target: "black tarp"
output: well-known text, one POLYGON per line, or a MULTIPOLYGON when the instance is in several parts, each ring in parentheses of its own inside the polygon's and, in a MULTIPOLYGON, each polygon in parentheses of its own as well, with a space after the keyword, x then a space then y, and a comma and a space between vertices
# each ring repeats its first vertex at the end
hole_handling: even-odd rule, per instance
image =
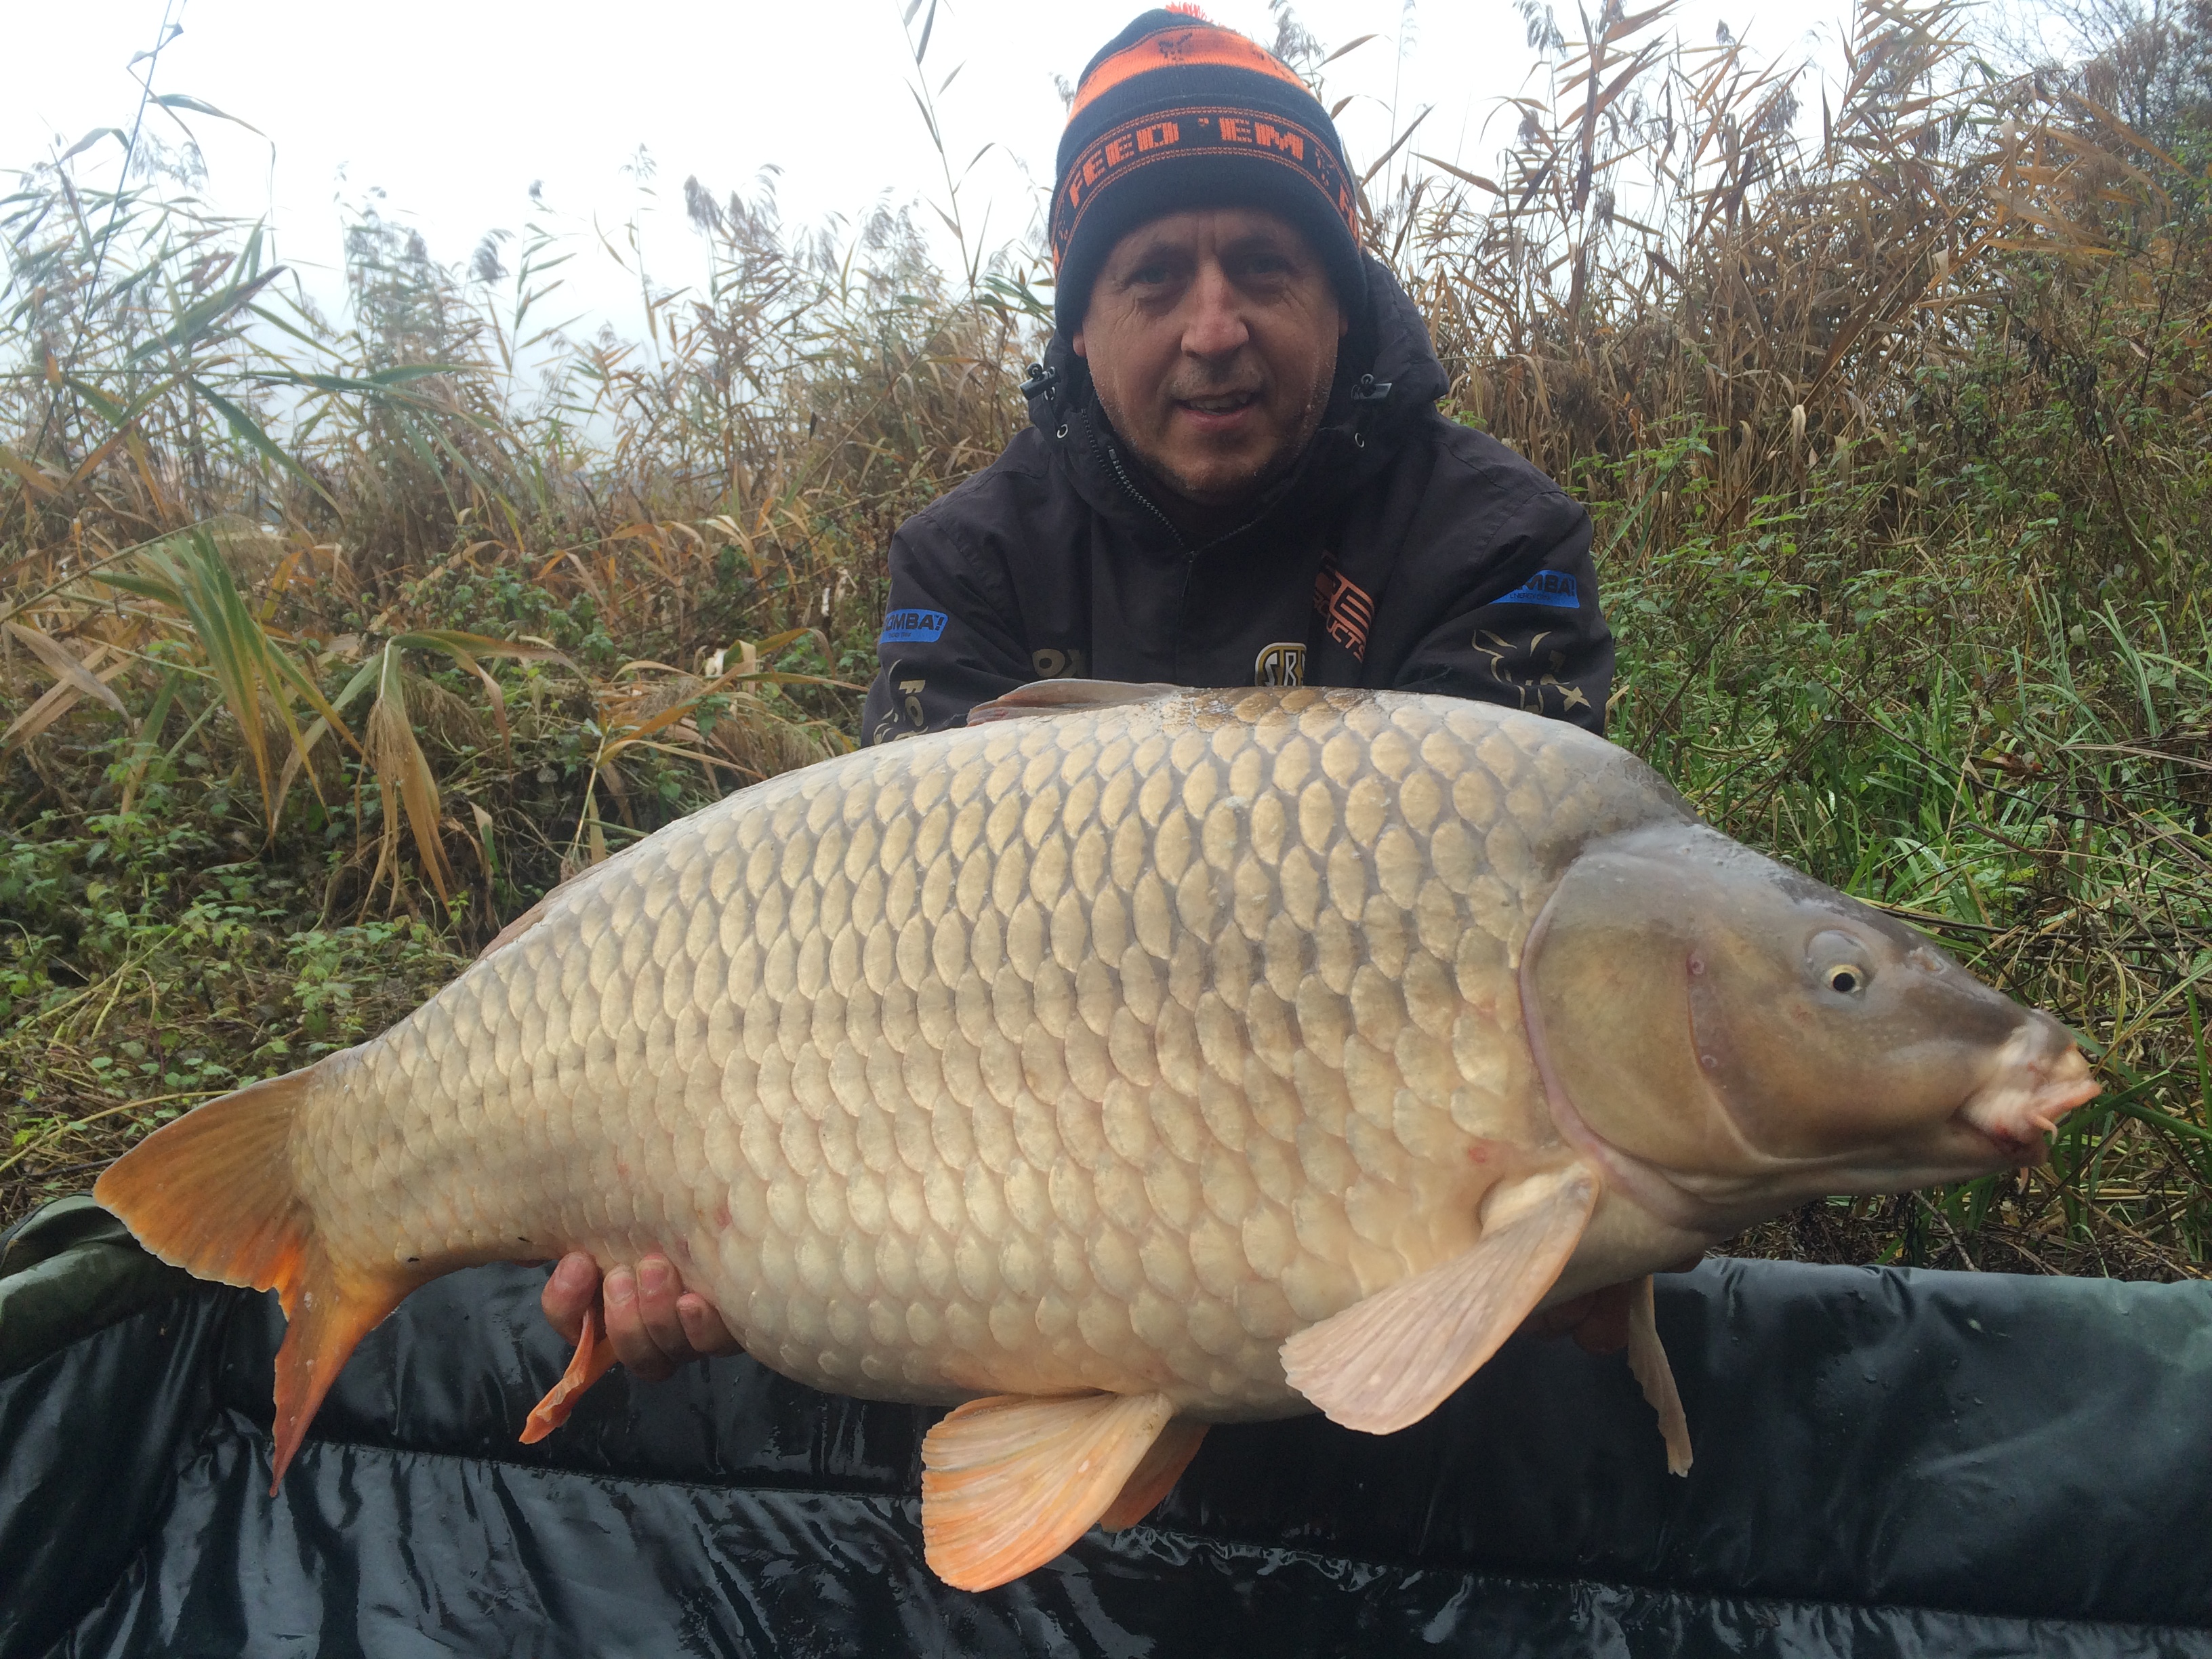
POLYGON ((2212 1288, 1717 1261, 1661 1282, 1658 1315, 1697 1442, 1692 1476, 1668 1478, 1653 1420, 1618 1358, 1592 1358, 1568 1342, 1517 1340, 1430 1420, 1382 1440, 1312 1419, 1218 1429, 1152 1522, 1110 1539, 1096 1532, 1043 1571, 985 1595, 948 1590, 921 1563, 916 1455, 930 1413, 817 1395, 736 1358, 657 1385, 602 1382, 564 1430, 532 1449, 512 1437, 565 1359, 535 1307, 543 1269, 496 1267, 449 1277, 418 1293, 362 1345, 275 1500, 267 1497, 271 1360, 283 1326, 272 1298, 195 1284, 147 1259, 88 1204, 71 1200, 15 1230, 0 1255, 0 1659, 33 1655, 1198 1654, 1790 1655, 2212 1654, 2212 1288))

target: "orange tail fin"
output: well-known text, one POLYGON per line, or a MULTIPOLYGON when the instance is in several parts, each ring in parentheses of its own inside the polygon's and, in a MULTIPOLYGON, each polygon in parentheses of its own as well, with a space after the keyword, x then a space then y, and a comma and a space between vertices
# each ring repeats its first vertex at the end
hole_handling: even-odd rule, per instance
POLYGON ((276 1414, 272 1496, 325 1394, 358 1340, 430 1275, 388 1265, 364 1267, 333 1260, 294 1185, 288 1142, 294 1115, 313 1074, 303 1070, 252 1085, 191 1111, 153 1133, 111 1167, 96 1183, 94 1194, 157 1257, 207 1280, 278 1291, 289 1327, 276 1360, 276 1414))

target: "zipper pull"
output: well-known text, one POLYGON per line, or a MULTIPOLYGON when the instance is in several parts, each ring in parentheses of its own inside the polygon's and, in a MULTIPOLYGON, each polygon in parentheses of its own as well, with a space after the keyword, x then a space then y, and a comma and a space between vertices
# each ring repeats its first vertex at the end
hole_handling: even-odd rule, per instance
POLYGON ((1352 440, 1355 447, 1364 450, 1367 441, 1367 425, 1372 416, 1388 399, 1392 390, 1393 382, 1378 380, 1371 372, 1362 375, 1352 395, 1352 440))

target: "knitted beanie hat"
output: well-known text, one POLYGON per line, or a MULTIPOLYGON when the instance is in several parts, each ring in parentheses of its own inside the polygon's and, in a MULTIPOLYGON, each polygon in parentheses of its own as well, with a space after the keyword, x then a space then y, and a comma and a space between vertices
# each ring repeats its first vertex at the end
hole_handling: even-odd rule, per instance
POLYGON ((1332 119, 1293 70, 1250 40, 1185 10, 1153 9, 1139 15, 1090 62, 1079 81, 1059 151, 1049 228, 1056 275, 1056 319, 1064 337, 1081 328, 1093 283, 1107 256, 1122 236, 1153 218, 1200 206, 1249 206, 1276 211, 1301 228, 1318 252, 1344 309, 1354 313, 1364 297, 1365 282, 1358 236, 1358 190, 1332 119))

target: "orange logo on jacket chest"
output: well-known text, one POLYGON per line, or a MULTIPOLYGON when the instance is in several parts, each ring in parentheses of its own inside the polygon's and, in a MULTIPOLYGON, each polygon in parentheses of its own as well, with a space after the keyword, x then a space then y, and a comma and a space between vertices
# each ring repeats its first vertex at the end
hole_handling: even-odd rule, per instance
POLYGON ((1313 602, 1315 612, 1322 618, 1326 634, 1363 661, 1373 614, 1372 597, 1341 573, 1333 554, 1325 557, 1317 574, 1313 602))

